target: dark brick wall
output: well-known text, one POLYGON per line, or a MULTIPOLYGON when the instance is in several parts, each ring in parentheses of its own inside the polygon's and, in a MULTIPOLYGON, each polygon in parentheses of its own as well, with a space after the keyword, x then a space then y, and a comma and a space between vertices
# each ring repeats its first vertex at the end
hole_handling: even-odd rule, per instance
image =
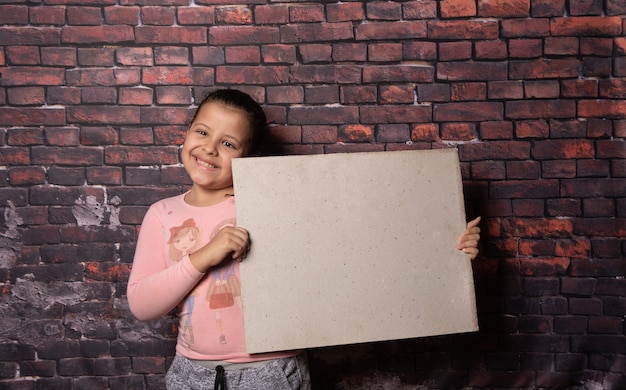
POLYGON ((456 147, 460 153, 468 214, 484 216, 482 254, 474 263, 480 329, 478 333, 316 349, 309 352, 316 388, 356 389, 361 388, 626 388, 626 258, 626 2, 620 0, 460 0, 283 2, 252 0, 237 3, 226 0, 100 1, 61 0, 30 2, 6 0, 0 4, 0 280, 0 389, 163 388, 163 375, 172 356, 176 329, 172 317, 147 323, 136 321, 129 312, 124 294, 138 226, 149 203, 180 192, 189 184, 179 163, 178 148, 195 101, 215 87, 243 88, 264 104, 283 153, 300 154, 456 147))

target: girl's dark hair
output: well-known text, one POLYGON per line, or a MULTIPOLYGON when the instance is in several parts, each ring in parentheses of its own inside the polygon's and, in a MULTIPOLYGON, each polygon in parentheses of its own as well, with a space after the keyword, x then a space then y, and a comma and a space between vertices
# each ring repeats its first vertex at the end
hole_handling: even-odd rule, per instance
POLYGON ((220 103, 228 107, 240 110, 244 112, 248 118, 251 128, 251 136, 248 154, 259 154, 262 150, 265 136, 268 131, 267 118, 261 106, 249 95, 241 91, 232 89, 220 89, 209 93, 202 101, 195 112, 191 122, 195 121, 197 115, 199 111, 205 104, 213 102, 220 103))

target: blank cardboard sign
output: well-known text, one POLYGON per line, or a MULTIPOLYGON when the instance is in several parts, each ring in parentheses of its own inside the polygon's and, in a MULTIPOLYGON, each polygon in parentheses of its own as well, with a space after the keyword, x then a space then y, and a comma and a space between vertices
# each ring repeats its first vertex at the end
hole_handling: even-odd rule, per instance
POLYGON ((238 225, 249 230, 252 244, 250 253, 240 267, 246 344, 249 353, 256 353, 467 332, 478 330, 471 262, 455 245, 466 224, 458 155, 456 149, 245 158, 233 160, 238 225))

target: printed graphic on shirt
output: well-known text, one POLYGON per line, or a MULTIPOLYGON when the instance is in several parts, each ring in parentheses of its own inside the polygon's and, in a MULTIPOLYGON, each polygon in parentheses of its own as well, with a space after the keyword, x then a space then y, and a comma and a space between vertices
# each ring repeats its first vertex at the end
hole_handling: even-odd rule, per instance
MULTIPOLYGON (((199 228, 192 217, 184 221, 182 225, 170 228, 170 237, 168 241, 168 253, 171 260, 178 263, 183 257, 192 253, 200 247, 201 232, 199 228)), ((193 311, 196 297, 199 295, 198 291, 198 286, 196 286, 185 299, 184 305, 186 309, 183 313, 188 313, 181 319, 182 329, 180 329, 183 338, 190 344, 194 344, 194 338, 191 318, 193 311)))
MULTIPOLYGON (((231 259, 224 262, 220 267, 216 267, 209 275, 209 285, 206 298, 209 302, 209 308, 214 312, 214 316, 219 333, 219 344, 226 344, 227 340, 226 333, 222 321, 222 310, 236 305, 241 311, 242 307, 240 281, 236 273, 236 268, 237 262, 231 259)), ((231 219, 225 221, 216 227, 211 235, 211 239, 216 235, 219 230, 227 226, 235 226, 235 221, 231 219)))

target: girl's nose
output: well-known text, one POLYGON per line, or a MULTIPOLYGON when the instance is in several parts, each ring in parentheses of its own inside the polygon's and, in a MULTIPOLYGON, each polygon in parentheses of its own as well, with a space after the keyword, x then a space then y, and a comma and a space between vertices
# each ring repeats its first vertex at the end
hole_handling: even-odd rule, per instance
POLYGON ((203 150, 209 155, 215 155, 217 150, 217 148, 214 142, 208 142, 203 146, 203 150))

